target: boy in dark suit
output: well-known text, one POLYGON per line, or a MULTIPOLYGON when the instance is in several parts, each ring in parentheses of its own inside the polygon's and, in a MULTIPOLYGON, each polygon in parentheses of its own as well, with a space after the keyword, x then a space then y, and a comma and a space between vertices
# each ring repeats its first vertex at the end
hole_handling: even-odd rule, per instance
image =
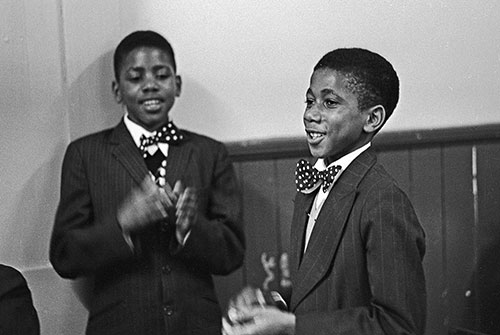
POLYGON ((40 326, 38 316, 33 304, 31 292, 23 275, 17 270, 9 266, 0 264, 0 334, 19 335, 36 335, 40 334, 40 326))
POLYGON ((316 335, 325 334, 424 334, 426 315, 426 291, 422 262, 425 250, 424 232, 407 196, 379 163, 371 146, 372 138, 382 127, 393 112, 399 98, 399 80, 391 64, 379 55, 364 49, 336 49, 326 54, 315 66, 306 95, 306 107, 303 119, 310 152, 317 159, 313 167, 306 161, 299 162, 296 173, 297 192, 291 231, 291 277, 293 286, 288 313, 262 304, 247 303, 255 300, 255 291, 245 290, 231 301, 227 319, 223 320, 225 334, 312 334, 316 335))
POLYGON ((220 334, 221 313, 214 289, 212 274, 227 275, 242 264, 244 253, 244 238, 240 215, 240 199, 233 167, 223 144, 207 137, 177 128, 170 120, 169 113, 181 90, 181 77, 177 75, 174 53, 168 41, 153 31, 137 31, 124 38, 114 52, 115 81, 111 84, 116 101, 123 106, 125 116, 117 126, 74 141, 67 147, 62 170, 61 193, 51 240, 50 259, 56 271, 64 278, 93 277, 94 286, 90 295, 87 334, 220 334))

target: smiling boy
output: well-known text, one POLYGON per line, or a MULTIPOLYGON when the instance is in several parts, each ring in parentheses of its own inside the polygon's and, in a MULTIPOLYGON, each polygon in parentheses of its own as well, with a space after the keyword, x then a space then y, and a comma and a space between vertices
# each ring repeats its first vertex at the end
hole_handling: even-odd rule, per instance
POLYGON ((424 334, 426 315, 426 291, 422 262, 425 251, 425 235, 408 197, 380 164, 371 145, 371 140, 391 115, 399 99, 399 80, 391 64, 378 54, 358 48, 329 51, 315 66, 306 95, 306 107, 303 120, 310 152, 316 159, 314 167, 305 161, 299 162, 296 174, 297 193, 294 204, 294 212, 291 230, 290 256, 291 276, 293 288, 287 313, 272 307, 255 307, 246 303, 249 299, 248 289, 230 302, 232 320, 224 320, 224 335, 249 334, 269 335, 273 334, 320 335, 349 334, 364 335, 387 334, 424 334))
POLYGON ((65 278, 92 277, 94 286, 89 298, 89 315, 86 334, 154 335, 159 334, 221 334, 221 314, 211 275, 226 275, 242 265, 244 250, 244 236, 240 217, 241 205, 234 170, 223 144, 207 137, 176 127, 170 120, 170 111, 181 92, 181 78, 177 73, 174 53, 169 42, 153 31, 137 31, 124 38, 114 52, 115 77, 111 87, 116 100, 123 108, 124 116, 117 126, 76 140, 68 146, 62 168, 61 193, 50 244, 50 260, 58 274, 65 278))

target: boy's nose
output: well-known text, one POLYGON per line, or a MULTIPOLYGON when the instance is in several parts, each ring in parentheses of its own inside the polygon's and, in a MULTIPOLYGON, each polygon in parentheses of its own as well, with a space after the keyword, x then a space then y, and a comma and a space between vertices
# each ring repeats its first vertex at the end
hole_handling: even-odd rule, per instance
POLYGON ((145 91, 156 90, 158 89, 158 85, 154 79, 149 79, 147 80, 146 80, 143 86, 143 90, 145 91))
POLYGON ((319 122, 321 119, 321 115, 320 113, 315 106, 310 107, 312 108, 307 109, 304 113, 304 121, 307 122, 319 122))

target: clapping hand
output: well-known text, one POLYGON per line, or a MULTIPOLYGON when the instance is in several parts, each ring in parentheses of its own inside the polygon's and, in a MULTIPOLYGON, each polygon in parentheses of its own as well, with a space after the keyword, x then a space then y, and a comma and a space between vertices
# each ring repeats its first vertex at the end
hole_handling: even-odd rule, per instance
POLYGON ((118 221, 123 231, 127 234, 147 227, 159 221, 167 219, 171 208, 177 203, 177 197, 173 192, 169 192, 164 188, 159 188, 153 181, 150 176, 146 176, 140 186, 133 189, 119 208, 117 214, 118 221))
POLYGON ((295 316, 282 310, 286 309, 286 305, 279 296, 269 292, 264 292, 258 288, 246 287, 238 294, 230 299, 227 312, 222 321, 223 328, 222 335, 271 335, 294 334, 295 324, 295 316))
POLYGON ((191 187, 184 187, 181 181, 177 181, 173 189, 173 193, 177 199, 175 209, 176 207, 176 237, 179 243, 182 245, 187 234, 191 229, 197 219, 198 207, 197 194, 195 189, 191 187))

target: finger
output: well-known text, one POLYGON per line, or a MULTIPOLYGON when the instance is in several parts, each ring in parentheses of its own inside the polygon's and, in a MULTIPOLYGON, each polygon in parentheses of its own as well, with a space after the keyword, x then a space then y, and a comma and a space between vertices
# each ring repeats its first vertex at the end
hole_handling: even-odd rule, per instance
POLYGON ((196 208, 197 202, 197 193, 195 188, 189 187, 187 188, 186 189, 185 194, 187 205, 190 208, 196 208))
POLYGON ((185 193, 182 193, 177 203, 176 210, 176 215, 179 219, 183 218, 186 214, 185 209, 185 193))
POLYGON ((226 318, 223 317, 222 320, 222 334, 225 335, 230 335, 232 334, 231 329, 232 326, 231 325, 226 319, 226 318))
POLYGON ((241 330, 243 330, 242 326, 239 324, 234 324, 236 323, 230 324, 224 317, 222 320, 222 334, 229 335, 242 335, 246 334, 241 330))
POLYGON ((172 205, 176 204, 178 201, 178 197, 174 192, 172 188, 168 182, 167 181, 163 187, 163 189, 168 197, 172 203, 172 205))
POLYGON ((178 198, 184 191, 184 186, 183 184, 179 179, 175 184, 174 187, 173 192, 178 198))
POLYGON ((158 197, 158 199, 161 203, 164 208, 171 208, 175 205, 174 204, 172 200, 168 195, 164 188, 159 188, 158 197))
POLYGON ((241 297, 240 295, 241 301, 240 299, 239 303, 248 308, 253 305, 257 303, 256 293, 256 289, 252 287, 246 287, 242 292, 241 297))
POLYGON ((189 187, 185 189, 185 190, 181 195, 181 196, 177 204, 177 210, 176 212, 178 216, 184 214, 188 216, 194 216, 195 213, 197 209, 197 196, 196 192, 194 188, 189 187))
POLYGON ((167 218, 168 216, 168 214, 163 204, 160 200, 156 200, 155 203, 156 206, 160 213, 162 219, 167 218))

